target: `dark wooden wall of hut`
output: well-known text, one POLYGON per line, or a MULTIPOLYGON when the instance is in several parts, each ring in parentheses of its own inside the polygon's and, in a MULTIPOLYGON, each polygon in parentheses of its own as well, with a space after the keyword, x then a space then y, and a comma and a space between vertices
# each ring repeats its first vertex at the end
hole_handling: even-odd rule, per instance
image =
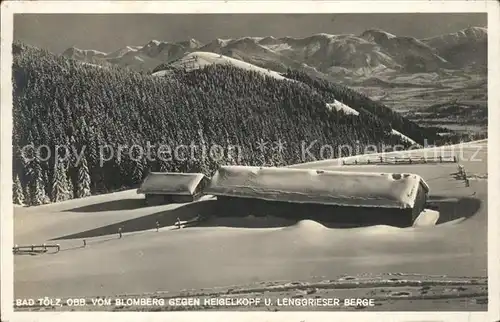
POLYGON ((427 202, 428 192, 424 187, 424 186, 420 184, 419 187, 415 201, 415 204, 412 210, 412 220, 414 221, 418 216, 425 208, 427 202))
POLYGON ((364 225, 375 225, 379 224, 403 227, 411 226, 413 222, 425 205, 425 191, 422 189, 419 201, 415 208, 402 209, 392 208, 364 207, 345 206, 314 204, 305 204, 285 202, 269 201, 264 200, 247 198, 217 197, 217 204, 214 210, 214 215, 219 216, 246 216, 250 215, 257 216, 271 216, 282 217, 299 220, 304 219, 310 219, 318 221, 328 225, 329 223, 333 225, 337 223, 341 224, 364 225))
POLYGON ((146 194, 145 199, 146 197, 146 203, 149 205, 157 205, 173 203, 187 203, 191 202, 195 200, 195 197, 191 195, 174 195, 152 194, 146 194))
POLYGON ((205 188, 210 182, 210 180, 206 177, 204 177, 200 182, 196 188, 194 192, 194 194, 195 196, 202 195, 205 188))

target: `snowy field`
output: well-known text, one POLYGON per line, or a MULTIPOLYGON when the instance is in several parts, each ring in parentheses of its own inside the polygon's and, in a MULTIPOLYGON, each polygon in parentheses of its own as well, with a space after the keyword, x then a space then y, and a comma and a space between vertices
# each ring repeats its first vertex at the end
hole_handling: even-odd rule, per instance
MULTIPOLYGON (((327 160, 293 166, 300 168, 329 169, 349 171, 406 172, 418 174, 430 185, 430 201, 439 206, 440 213, 430 210, 417 219, 414 227, 398 228, 387 225, 350 227, 307 220, 295 221, 278 218, 249 218, 227 217, 210 220, 202 226, 177 229, 173 226, 177 218, 185 221, 209 211, 215 200, 208 196, 200 201, 189 204, 146 207, 142 196, 132 190, 36 207, 14 209, 14 243, 20 245, 55 243, 61 244, 61 252, 34 256, 15 255, 14 284, 15 298, 52 297, 111 296, 160 292, 165 296, 192 294, 260 294, 277 297, 362 297, 379 299, 378 306, 366 310, 487 310, 487 283, 487 140, 445 148, 447 152, 458 155, 470 178, 469 188, 457 176, 457 163, 401 165, 356 165, 342 166, 338 160, 327 160), (123 229, 123 238, 118 238, 118 227, 123 229), (159 231, 155 229, 156 220, 161 223, 159 231), (348 283, 339 289, 338 283, 348 283)), ((435 153, 430 149, 399 153, 432 157, 435 153)))

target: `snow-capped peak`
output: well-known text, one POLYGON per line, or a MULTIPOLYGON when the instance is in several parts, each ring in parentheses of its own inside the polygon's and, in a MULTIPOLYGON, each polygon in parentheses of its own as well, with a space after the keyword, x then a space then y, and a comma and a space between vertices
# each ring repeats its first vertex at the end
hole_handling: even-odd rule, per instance
POLYGON ((434 37, 423 39, 423 42, 433 47, 441 48, 451 46, 457 45, 469 42, 475 42, 486 41, 488 36, 487 29, 482 27, 470 27, 457 31, 457 32, 445 34, 434 37))
POLYGON ((150 40, 145 46, 146 47, 157 46, 161 44, 161 41, 160 41, 153 39, 154 40, 150 40))
POLYGON ((371 30, 367 30, 361 34, 361 38, 363 38, 369 41, 377 43, 391 39, 396 38, 396 36, 392 34, 382 30, 378 29, 369 29, 371 30))

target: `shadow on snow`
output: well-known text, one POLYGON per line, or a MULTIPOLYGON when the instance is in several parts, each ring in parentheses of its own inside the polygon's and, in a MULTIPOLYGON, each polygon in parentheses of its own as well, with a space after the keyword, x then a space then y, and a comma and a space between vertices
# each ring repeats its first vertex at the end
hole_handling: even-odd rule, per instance
MULTIPOLYGON (((51 240, 88 238, 114 234, 118 233, 120 227, 124 233, 155 229, 158 222, 158 227, 174 226, 179 218, 182 221, 189 221, 198 216, 208 217, 208 220, 183 226, 187 228, 191 226, 201 227, 265 228, 274 228, 290 226, 295 224, 300 220, 308 219, 317 221, 329 228, 341 228, 364 227, 380 224, 401 227, 400 222, 390 221, 396 219, 392 216, 374 221, 370 220, 363 221, 361 217, 350 221, 344 217, 336 218, 332 212, 329 217, 312 215, 313 211, 292 216, 282 212, 278 214, 269 213, 265 216, 248 217, 247 213, 230 211, 223 216, 218 215, 224 210, 218 205, 216 200, 206 200, 182 205, 174 209, 162 211, 141 217, 128 220, 93 229, 55 238, 51 240)), ((481 200, 474 198, 454 198, 434 196, 428 201, 429 208, 436 210, 440 213, 437 225, 461 218, 469 218, 475 215, 481 206, 481 200)), ((125 208, 134 206, 136 202, 144 207, 143 200, 139 199, 125 200, 125 208)), ((106 207, 97 205, 95 209, 102 209, 106 207)))
POLYGON ((91 213, 111 211, 120 211, 133 210, 143 208, 147 206, 145 202, 144 198, 137 198, 133 199, 123 199, 115 200, 83 206, 70 209, 63 211, 66 212, 70 212, 91 213))

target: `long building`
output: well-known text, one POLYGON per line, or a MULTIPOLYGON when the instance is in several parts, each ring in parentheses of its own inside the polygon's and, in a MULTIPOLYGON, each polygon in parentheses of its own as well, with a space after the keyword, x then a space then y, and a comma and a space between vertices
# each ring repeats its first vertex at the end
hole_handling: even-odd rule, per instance
POLYGON ((427 183, 419 176, 414 174, 349 172, 303 169, 259 167, 232 166, 222 166, 215 174, 208 186, 204 189, 204 193, 216 196, 225 213, 253 214, 259 216, 271 214, 292 217, 294 216, 316 218, 324 220, 373 221, 385 220, 389 217, 399 220, 405 225, 413 222, 425 206, 429 190, 427 183))
POLYGON ((170 203, 185 203, 194 201, 200 197, 203 193, 203 190, 210 180, 204 174, 198 173, 179 173, 157 172, 151 172, 146 178, 139 189, 137 191, 138 194, 145 194, 146 204, 151 205, 170 203))

